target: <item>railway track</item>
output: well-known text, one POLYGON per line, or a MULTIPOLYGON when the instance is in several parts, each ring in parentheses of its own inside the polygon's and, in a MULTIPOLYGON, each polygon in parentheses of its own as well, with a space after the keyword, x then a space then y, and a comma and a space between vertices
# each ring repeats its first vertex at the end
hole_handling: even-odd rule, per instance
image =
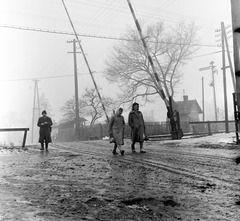
MULTIPOLYGON (((173 151, 169 149, 168 150, 164 149, 161 149, 161 151, 151 150, 151 153, 155 155, 155 154, 161 156, 159 155, 165 154, 183 156, 184 158, 184 156, 196 158, 196 153, 184 152, 179 152, 173 151)), ((233 162, 233 158, 229 157, 218 156, 212 155, 211 156, 204 154, 197 153, 197 157, 200 158, 206 159, 213 160, 221 161, 231 163, 233 162)), ((101 147, 108 148, 108 150, 101 149, 105 152, 109 154, 109 148, 113 148, 105 144, 99 143, 98 142, 98 147, 101 147)), ((95 147, 96 147, 93 143, 84 141, 86 142, 82 143, 85 144, 95 147)), ((129 150, 130 152, 130 148, 129 146, 129 150)))
MULTIPOLYGON (((169 173, 176 174, 188 178, 200 181, 204 181, 210 183, 226 185, 227 186, 238 185, 239 187, 240 181, 223 177, 218 174, 210 173, 207 175, 200 173, 203 171, 194 171, 190 168, 187 168, 185 162, 185 168, 183 163, 179 162, 172 163, 164 162, 155 159, 163 153, 162 149, 160 154, 154 153, 154 158, 150 155, 151 156, 144 155, 144 157, 139 157, 135 155, 126 155, 123 157, 119 156, 115 157, 119 162, 128 163, 133 163, 133 164, 145 167, 157 169, 165 171, 169 173)), ((114 160, 113 156, 109 154, 110 152, 107 145, 99 144, 98 145, 101 149, 101 153, 99 150, 98 152, 91 150, 86 150, 86 145, 88 148, 95 147, 94 143, 90 143, 84 142, 79 145, 85 145, 85 149, 80 149, 80 146, 76 147, 76 143, 72 144, 52 144, 51 147, 69 152, 90 156, 103 159, 109 164, 111 160, 114 160), (102 148, 105 147, 105 149, 102 148)), ((198 160, 197 164, 198 166, 203 165, 209 167, 213 166, 214 162, 210 164, 205 162, 210 160, 210 161, 232 162, 232 158, 227 158, 216 156, 207 156, 203 154, 198 155, 191 153, 181 153, 181 160, 186 162, 186 160, 194 161, 198 160)), ((173 155, 180 154, 172 151, 168 152, 165 149, 164 153, 172 156, 173 155)))

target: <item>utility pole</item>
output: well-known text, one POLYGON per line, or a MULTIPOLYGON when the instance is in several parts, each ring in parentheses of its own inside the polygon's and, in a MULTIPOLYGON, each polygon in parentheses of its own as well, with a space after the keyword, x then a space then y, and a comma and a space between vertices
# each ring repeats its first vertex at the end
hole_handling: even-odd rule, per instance
MULTIPOLYGON (((76 135, 77 139, 80 139, 80 126, 79 109, 79 105, 78 88, 78 82, 77 65, 77 58, 76 53, 77 55, 76 48, 76 41, 74 38, 74 40, 69 42, 68 40, 68 43, 73 43, 73 49, 74 65, 74 77, 75 93, 75 109, 76 119, 75 117, 76 121, 76 135)), ((71 53, 73 52, 68 52, 71 53)))
POLYGON ((238 0, 231 0, 232 23, 233 35, 234 58, 235 75, 236 79, 236 92, 233 94, 234 102, 235 121, 236 131, 237 144, 239 144, 239 134, 238 136, 239 130, 239 123, 240 117, 239 119, 240 107, 240 53, 240 26, 240 1, 238 0))
POLYGON ((202 105, 203 113, 203 117, 202 121, 205 121, 205 109, 204 102, 205 104, 204 97, 204 77, 202 77, 202 105))
POLYGON ((34 80, 34 93, 33 108, 32 123, 32 129, 31 140, 32 144, 34 140, 34 136, 35 120, 35 111, 36 113, 36 110, 38 115, 36 116, 40 117, 40 106, 39 97, 38 82, 40 80, 35 79, 37 80, 34 80), (37 98, 37 102, 36 104, 36 100, 37 98))
POLYGON ((215 121, 218 121, 217 111, 216 96, 215 85, 215 81, 214 74, 216 70, 215 69, 216 66, 212 65, 215 63, 212 61, 210 62, 210 66, 204 67, 199 69, 199 71, 202 71, 211 69, 212 73, 212 82, 210 84, 211 87, 213 87, 213 93, 214 105, 215 121))
MULTIPOLYGON (((221 30, 217 29, 216 32, 221 31, 221 37, 222 55, 222 66, 224 67, 220 68, 223 70, 223 80, 224 96, 225 122, 225 130, 227 134, 229 132, 228 117, 228 109, 227 97, 227 93, 226 74, 226 69, 230 67, 234 92, 235 92, 236 88, 235 76, 234 76, 232 64, 231 59, 228 42, 226 31, 226 28, 231 27, 229 26, 225 27, 224 22, 221 22, 221 30), (229 66, 226 66, 225 61, 225 45, 226 43, 226 48, 229 64, 229 66)), ((220 35, 215 35, 218 36, 220 35)))
POLYGON ((225 55, 225 45, 224 41, 225 37, 223 36, 225 36, 224 32, 225 34, 225 29, 224 22, 221 22, 221 32, 222 48, 222 64, 223 68, 222 66, 223 74, 223 81, 224 97, 224 101, 225 117, 225 132, 228 133, 229 133, 228 116, 228 109, 227 98, 227 94, 226 77, 226 72, 225 55))
MULTIPOLYGON (((219 34, 215 35, 215 37, 220 37, 221 35, 221 39, 216 40, 217 42, 224 41, 225 43, 226 49, 229 65, 229 66, 224 67, 226 68, 230 68, 232 80, 233 86, 234 91, 236 91, 236 84, 235 77, 233 69, 229 47, 228 40, 229 37, 227 36, 230 32, 228 30, 228 33, 226 31, 230 26, 231 25, 225 26, 223 22, 221 23, 223 23, 223 27, 220 29, 218 29, 214 32, 222 32, 219 34)), ((220 43, 222 44, 217 46, 220 46, 224 43, 220 43)))
POLYGON ((86 64, 91 77, 97 93, 102 106, 102 108, 104 112, 108 123, 109 123, 109 117, 108 117, 106 109, 102 98, 97 85, 93 75, 93 73, 88 62, 87 58, 85 54, 77 33, 75 29, 72 21, 69 14, 66 6, 64 0, 62 0, 63 5, 67 15, 70 23, 73 30, 78 43, 80 49, 82 53, 84 60, 86 64))
POLYGON ((226 48, 228 59, 230 69, 231 73, 233 86, 234 92, 236 91, 236 82, 234 73, 233 69, 233 65, 232 64, 230 52, 229 47, 228 40, 226 32, 226 30, 224 27, 223 32, 224 37, 223 35, 226 44, 226 48))

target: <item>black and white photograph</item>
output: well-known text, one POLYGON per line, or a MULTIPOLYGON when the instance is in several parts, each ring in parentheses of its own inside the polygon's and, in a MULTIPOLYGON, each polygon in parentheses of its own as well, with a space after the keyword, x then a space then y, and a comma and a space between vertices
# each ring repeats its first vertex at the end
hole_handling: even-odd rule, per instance
POLYGON ((0 200, 0 221, 202 221, 240 221, 240 0, 54 0, 0 0, 0 200))

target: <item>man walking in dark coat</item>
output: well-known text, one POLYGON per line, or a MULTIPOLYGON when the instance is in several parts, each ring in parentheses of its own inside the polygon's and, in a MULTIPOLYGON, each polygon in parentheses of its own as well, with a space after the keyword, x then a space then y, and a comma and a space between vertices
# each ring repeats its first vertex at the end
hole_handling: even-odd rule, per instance
POLYGON ((128 123, 131 128, 131 136, 132 146, 131 144, 132 151, 133 153, 137 152, 135 150, 135 143, 138 142, 140 143, 140 153, 145 153, 147 152, 143 150, 143 146, 145 130, 145 125, 142 113, 139 110, 139 104, 135 102, 132 106, 132 110, 129 114, 128 121, 128 123))
POLYGON ((51 127, 53 123, 52 122, 51 118, 47 116, 47 112, 45 110, 41 112, 43 116, 38 119, 38 121, 37 126, 40 127, 39 134, 39 143, 41 143, 41 149, 39 150, 44 150, 44 141, 45 143, 45 147, 47 152, 48 150, 48 143, 52 142, 51 137, 51 127))

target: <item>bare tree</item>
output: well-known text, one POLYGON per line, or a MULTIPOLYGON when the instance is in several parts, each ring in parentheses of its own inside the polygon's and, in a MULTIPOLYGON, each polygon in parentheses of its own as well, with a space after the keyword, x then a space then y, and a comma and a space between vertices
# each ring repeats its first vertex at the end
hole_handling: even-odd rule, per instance
MULTIPOLYGON (((86 88, 84 93, 81 97, 79 101, 79 115, 83 117, 87 117, 89 116, 91 118, 90 123, 90 125, 94 125, 96 121, 104 116, 104 111, 103 111, 101 103, 95 89, 93 88, 86 88)), ((76 117, 75 98, 73 97, 65 102, 64 106, 61 109, 64 118, 61 121, 63 122, 75 119, 76 117)), ((115 103, 112 99, 108 97, 102 96, 103 102, 106 108, 109 110, 116 108, 115 103)))
MULTIPOLYGON (((61 109, 61 111, 63 114, 63 119, 61 121, 63 122, 70 121, 76 118, 76 112, 75 97, 70 98, 72 99, 67 100, 61 109)), ((83 115, 83 106, 81 105, 82 103, 80 99, 79 102, 79 115, 83 115)))
MULTIPOLYGON (((146 37, 146 41, 155 66, 157 70, 160 81, 166 93, 166 96, 173 96, 183 76, 181 68, 190 58, 194 54, 198 48, 195 46, 198 42, 196 35, 197 29, 194 24, 188 25, 181 23, 167 31, 164 27, 163 23, 159 23, 147 26, 145 29, 143 25, 143 33, 146 37)), ((139 97, 145 98, 149 102, 152 95, 161 95, 150 65, 137 31, 134 29, 129 29, 125 37, 129 41, 123 41, 114 47, 106 63, 105 75, 108 80, 119 84, 121 91, 119 98, 122 103, 127 103, 139 97)))
MULTIPOLYGON (((101 103, 95 89, 93 88, 86 88, 85 91, 85 93, 81 98, 82 105, 85 111, 85 114, 91 117, 90 125, 93 125, 99 119, 103 117, 104 113, 101 103)), ((109 110, 115 107, 115 103, 114 102, 111 98, 103 96, 102 95, 102 99, 105 106, 109 110)))

